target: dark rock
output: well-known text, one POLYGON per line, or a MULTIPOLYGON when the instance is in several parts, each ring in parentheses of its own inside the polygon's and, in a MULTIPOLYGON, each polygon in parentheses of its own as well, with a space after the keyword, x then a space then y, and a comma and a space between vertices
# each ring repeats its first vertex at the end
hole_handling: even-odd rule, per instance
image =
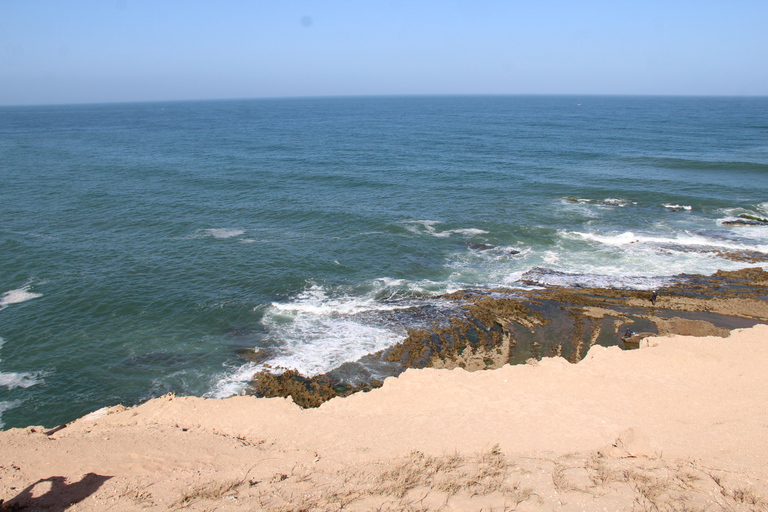
POLYGON ((252 362, 256 364, 261 364, 267 361, 274 355, 273 351, 262 349, 243 348, 235 350, 236 354, 246 360, 252 362))

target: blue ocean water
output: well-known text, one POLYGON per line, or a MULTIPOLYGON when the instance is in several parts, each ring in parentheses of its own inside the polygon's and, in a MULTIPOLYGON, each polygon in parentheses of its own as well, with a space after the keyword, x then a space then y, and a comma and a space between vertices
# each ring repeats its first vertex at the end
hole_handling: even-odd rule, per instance
POLYGON ((743 213, 768 218, 768 98, 738 98, 513 96, 509 97, 398 97, 258 100, 0 108, 0 415, 5 428, 39 424, 54 426, 106 405, 131 404, 169 392, 217 397, 242 392, 249 377, 262 367, 239 358, 238 348, 269 349, 269 364, 317 374, 398 342, 417 319, 405 313, 422 304, 440 305, 439 294, 464 288, 526 287, 530 282, 652 288, 677 275, 756 266, 725 256, 753 251, 768 254, 768 227, 723 225, 743 213))

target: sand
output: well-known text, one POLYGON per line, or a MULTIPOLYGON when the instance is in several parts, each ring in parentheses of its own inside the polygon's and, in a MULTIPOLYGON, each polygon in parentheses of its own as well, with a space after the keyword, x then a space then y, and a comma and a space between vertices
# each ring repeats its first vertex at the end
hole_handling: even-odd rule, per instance
POLYGON ((560 358, 470 373, 460 369, 413 369, 385 381, 380 389, 328 401, 317 409, 302 409, 286 398, 235 397, 223 400, 165 396, 133 408, 118 406, 97 411, 53 432, 37 426, 0 432, 0 497, 11 510, 115 510, 768 510, 768 325, 732 331, 729 337, 653 337, 632 351, 594 346, 577 365, 560 358))

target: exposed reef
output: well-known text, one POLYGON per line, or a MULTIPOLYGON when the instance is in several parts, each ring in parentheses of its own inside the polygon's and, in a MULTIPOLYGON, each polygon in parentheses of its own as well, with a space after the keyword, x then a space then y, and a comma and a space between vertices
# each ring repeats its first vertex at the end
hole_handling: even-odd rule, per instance
POLYGON ((725 225, 768 225, 768 219, 755 216, 747 214, 740 214, 739 219, 723 221, 722 224, 725 225))
POLYGON ((363 383, 357 386, 342 382, 326 374, 308 378, 293 370, 287 370, 281 374, 275 375, 264 369, 255 376, 248 394, 264 397, 292 397, 295 403, 303 408, 316 407, 326 401, 338 396, 345 396, 360 391, 368 391, 375 387, 380 387, 383 383, 375 381, 368 383, 363 383))
MULTIPOLYGON (((691 275, 678 276, 674 283, 655 292, 607 288, 550 286, 526 291, 506 289, 484 290, 464 290, 441 297, 457 307, 447 309, 451 316, 436 319, 429 328, 410 329, 403 341, 387 349, 365 357, 367 363, 375 362, 386 366, 391 375, 396 375, 408 368, 463 368, 469 371, 498 368, 506 364, 521 364, 532 358, 559 356, 575 363, 582 359, 593 345, 631 347, 634 332, 641 333, 642 337, 659 335, 728 336, 731 329, 749 327, 759 323, 768 323, 768 273, 759 267, 730 272, 720 271, 711 276, 691 275)), ((279 375, 264 371, 255 376, 248 393, 263 397, 290 396, 301 407, 315 407, 332 398, 379 386, 381 382, 366 377, 364 371, 358 371, 353 383, 347 376, 351 373, 334 371, 309 379, 290 369, 279 375)))

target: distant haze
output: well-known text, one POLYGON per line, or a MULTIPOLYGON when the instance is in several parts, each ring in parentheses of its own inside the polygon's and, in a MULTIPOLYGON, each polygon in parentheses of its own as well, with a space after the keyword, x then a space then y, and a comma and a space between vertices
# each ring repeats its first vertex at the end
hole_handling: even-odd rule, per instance
POLYGON ((762 0, 640 1, 511 0, 447 1, 287 1, 229 0, 221 2, 190 0, 68 0, 0 1, 0 105, 309 96, 471 94, 768 95, 768 2, 762 0))

